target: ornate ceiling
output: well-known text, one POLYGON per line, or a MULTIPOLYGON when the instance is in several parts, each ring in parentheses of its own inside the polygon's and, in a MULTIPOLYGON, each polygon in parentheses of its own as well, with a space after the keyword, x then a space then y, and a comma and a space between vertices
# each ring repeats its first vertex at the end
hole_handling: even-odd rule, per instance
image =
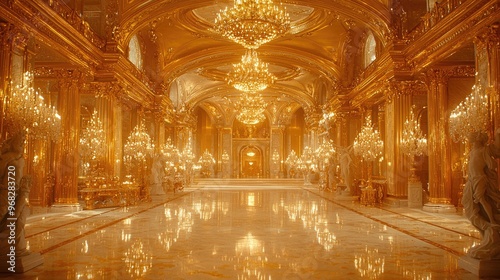
MULTIPOLYGON (((190 108, 201 107, 215 119, 231 122, 232 104, 239 93, 224 82, 224 78, 234 64, 239 62, 245 51, 243 47, 224 38, 212 30, 216 14, 225 7, 234 5, 232 0, 215 1, 185 0, 113 0, 99 1, 84 1, 83 15, 95 32, 109 38, 110 31, 125 52, 132 37, 138 35, 144 58, 143 71, 165 95, 172 96, 174 106, 190 108), (111 31, 109 26, 119 26, 111 31)), ((300 1, 282 1, 291 17, 291 32, 262 46, 257 50, 262 61, 269 63, 269 71, 277 77, 277 81, 262 93, 270 105, 268 109, 269 117, 276 118, 282 112, 292 111, 300 107, 306 109, 317 108, 331 99, 348 92, 355 84, 355 68, 361 68, 364 42, 368 33, 372 32, 381 47, 391 37, 390 24, 390 11, 386 2, 374 0, 298 0, 300 1)), ((39 52, 44 61, 48 60, 50 46, 46 46, 48 50, 39 52)))

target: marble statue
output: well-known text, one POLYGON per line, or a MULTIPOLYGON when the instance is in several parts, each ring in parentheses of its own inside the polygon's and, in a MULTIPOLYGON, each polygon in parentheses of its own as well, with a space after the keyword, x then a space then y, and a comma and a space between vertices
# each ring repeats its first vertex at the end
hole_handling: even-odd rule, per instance
POLYGON ((1 217, 0 228, 0 253, 3 257, 10 252, 14 251, 17 257, 28 255, 29 253, 25 239, 24 229, 29 210, 28 198, 31 184, 28 176, 24 176, 24 169, 25 161, 23 157, 25 136, 23 131, 14 135, 10 138, 2 145, 0 159, 0 213, 1 217))
POLYGON ((161 157, 163 156, 156 156, 153 161, 150 178, 151 191, 151 195, 158 195, 165 194, 164 190, 162 185, 164 176, 165 176, 165 170, 164 161, 166 160, 161 157))
POLYGON ((343 184, 348 188, 346 189, 351 191, 351 185, 352 185, 350 173, 350 167, 352 160, 349 150, 350 150, 350 147, 340 147, 339 150, 338 159, 340 167, 340 173, 342 180, 343 184))
POLYGON ((500 193, 498 185, 497 166, 496 162, 493 158, 500 158, 500 130, 495 131, 495 141, 491 144, 487 144, 488 140, 487 134, 482 132, 472 133, 469 137, 471 148, 469 156, 468 171, 468 178, 464 189, 462 201, 464 208, 465 215, 470 221, 480 232, 482 236, 482 240, 480 244, 473 247, 469 250, 468 255, 473 258, 486 260, 493 259, 500 259, 500 193))

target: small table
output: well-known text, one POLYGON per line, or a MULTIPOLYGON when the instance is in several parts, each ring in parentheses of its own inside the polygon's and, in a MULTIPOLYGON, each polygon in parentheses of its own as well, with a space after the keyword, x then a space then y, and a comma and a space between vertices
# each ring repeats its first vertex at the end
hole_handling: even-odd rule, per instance
POLYGON ((370 186, 367 187, 363 188, 362 187, 361 192, 360 203, 363 205, 368 206, 372 206, 376 203, 377 195, 377 190, 370 186))

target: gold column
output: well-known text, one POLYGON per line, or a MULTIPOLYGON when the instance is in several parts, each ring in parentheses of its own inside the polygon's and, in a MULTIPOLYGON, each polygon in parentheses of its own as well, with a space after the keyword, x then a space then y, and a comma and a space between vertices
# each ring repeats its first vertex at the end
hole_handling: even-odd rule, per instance
POLYGON ((233 172, 232 167, 237 165, 238 164, 232 161, 237 159, 233 156, 234 154, 232 148, 232 131, 231 127, 223 127, 220 132, 221 146, 222 152, 226 151, 229 157, 229 160, 226 167, 222 170, 224 171, 223 177, 226 178, 232 178, 236 177, 236 172, 234 175, 233 172))
POLYGON ((61 136, 56 145, 55 151, 56 151, 54 168, 55 174, 54 204, 52 206, 52 210, 57 211, 73 211, 82 210, 78 202, 78 195, 77 191, 78 181, 79 151, 78 153, 80 128, 80 103, 79 90, 83 87, 79 79, 82 74, 78 71, 68 71, 59 77, 60 81, 59 86, 58 105, 57 107, 62 120, 61 127, 61 136))
POLYGON ((428 71, 427 75, 429 92, 428 93, 428 126, 429 182, 429 202, 424 205, 423 210, 431 212, 456 212, 455 208, 451 203, 451 178, 452 174, 451 165, 451 153, 448 147, 451 143, 448 134, 448 98, 447 85, 449 76, 446 71, 438 69, 433 69, 428 71))
POLYGON ((478 75, 477 78, 481 80, 483 88, 487 90, 491 104, 490 117, 492 121, 492 125, 490 128, 490 135, 493 135, 493 131, 500 126, 500 65, 500 26, 497 24, 489 27, 482 35, 477 37, 475 41, 476 55, 476 67, 478 75))
POLYGON ((104 169, 104 173, 109 181, 114 177, 121 178, 122 141, 122 112, 119 100, 123 91, 122 87, 116 83, 110 82, 98 82, 91 85, 91 91, 96 93, 96 97, 95 108, 99 118, 103 125, 104 132, 105 130, 107 151, 101 164, 104 169))
POLYGON ((8 23, 0 23, 0 140, 6 138, 6 130, 4 122, 5 118, 5 107, 6 97, 10 89, 11 84, 21 84, 23 80, 23 73, 28 69, 27 62, 27 56, 26 49, 28 38, 21 30, 12 24, 8 23))
POLYGON ((283 150, 284 146, 283 139, 283 129, 279 126, 271 126, 271 140, 269 161, 270 171, 270 178, 279 178, 282 171, 281 167, 281 163, 283 159, 283 150), (279 154, 279 160, 272 159, 275 151, 279 154))

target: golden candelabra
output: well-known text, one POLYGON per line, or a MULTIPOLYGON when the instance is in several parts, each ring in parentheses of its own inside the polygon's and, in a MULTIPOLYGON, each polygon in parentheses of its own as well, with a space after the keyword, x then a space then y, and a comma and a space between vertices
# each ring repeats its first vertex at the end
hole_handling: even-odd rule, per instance
POLYGON ((225 37, 250 49, 255 49, 279 36, 284 35, 290 28, 290 18, 285 8, 280 5, 274 5, 273 0, 235 0, 232 8, 227 7, 219 12, 216 16, 214 27, 215 31, 219 33, 225 37))
POLYGON ((422 132, 418 121, 415 117, 413 110, 410 110, 410 115, 408 119, 407 118, 403 126, 402 136, 400 143, 400 148, 403 153, 409 155, 410 157, 417 156, 421 156, 427 153, 427 140, 425 136, 422 132))
POLYGON ((285 165, 287 166, 288 173, 290 178, 294 178, 296 174, 300 158, 299 160, 299 158, 294 150, 292 150, 285 161, 285 165))
POLYGON ((472 89, 472 93, 455 108, 451 113, 449 119, 449 128, 452 140, 455 142, 460 142, 465 143, 471 132, 486 131, 488 122, 488 98, 479 81, 472 89))
POLYGON ((425 136, 422 132, 418 121, 415 117, 414 113, 412 108, 409 118, 405 122, 403 126, 402 136, 400 143, 400 150, 405 154, 409 156, 411 163, 410 162, 411 168, 410 181, 418 182, 418 179, 415 173, 415 168, 413 162, 415 156, 421 156, 427 154, 427 140, 425 136))
POLYGON ((99 118, 96 110, 94 110, 91 119, 83 130, 80 139, 80 151, 82 156, 83 162, 83 170, 84 175, 96 176, 98 172, 98 166, 100 161, 103 160, 107 152, 106 137, 102 122, 99 118))
POLYGON ((44 98, 38 91, 34 89, 34 78, 32 73, 26 72, 23 77, 23 84, 15 86, 6 101, 6 118, 13 131, 21 129, 25 129, 31 137, 38 138, 50 137, 52 139, 59 139, 61 128, 61 118, 54 106, 46 104, 44 98))
POLYGON ((319 187, 321 191, 322 190, 329 189, 328 184, 327 168, 330 162, 330 159, 334 157, 335 153, 335 149, 332 140, 328 140, 324 138, 321 144, 316 150, 315 153, 318 160, 318 164, 320 175, 319 187))
POLYGON ((384 143, 381 138, 380 133, 373 127, 370 115, 368 115, 365 120, 365 122, 360 132, 356 137, 353 144, 354 154, 360 156, 369 163, 368 180, 368 188, 372 188, 371 178, 372 176, 373 161, 383 154, 384 143))
POLYGON ((132 180, 138 180, 140 185, 141 193, 140 195, 142 200, 149 201, 150 199, 149 185, 145 179, 148 168, 147 160, 152 154, 154 146, 151 142, 151 139, 145 128, 144 121, 142 121, 139 125, 135 126, 128 138, 126 143, 124 146, 124 162, 127 169, 128 173, 135 172, 132 176, 132 180))
POLYGON ((207 150, 205 150, 205 151, 199 159, 199 161, 198 162, 201 167, 200 171, 203 177, 210 177, 212 173, 213 168, 216 162, 214 158, 211 153, 207 150))
POLYGON ((309 147, 307 145, 304 149, 299 161, 298 162, 298 168, 302 173, 304 177, 304 184, 306 185, 310 185, 311 183, 310 179, 311 175, 317 168, 317 157, 313 150, 309 147))
POLYGON ((268 64, 259 60, 256 50, 251 49, 247 49, 245 54, 242 58, 240 63, 233 65, 233 71, 229 72, 226 78, 227 83, 237 89, 244 92, 256 92, 264 90, 276 80, 276 77, 268 72, 268 64))

